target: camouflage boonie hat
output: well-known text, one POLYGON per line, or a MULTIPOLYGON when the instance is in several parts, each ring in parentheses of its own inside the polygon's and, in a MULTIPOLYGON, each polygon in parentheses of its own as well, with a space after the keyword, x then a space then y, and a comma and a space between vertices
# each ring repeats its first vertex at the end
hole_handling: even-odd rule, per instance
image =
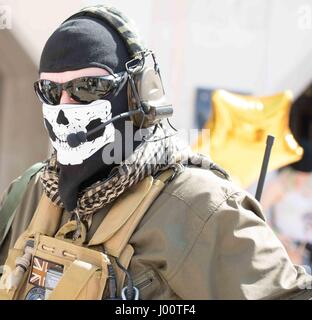
POLYGON ((95 5, 93 6, 89 6, 82 9, 77 13, 71 16, 63 22, 65 22, 75 17, 84 16, 89 16, 101 19, 108 22, 121 36, 123 38, 132 57, 136 57, 139 53, 147 50, 141 39, 135 25, 131 20, 118 10, 114 7, 103 5, 95 5))

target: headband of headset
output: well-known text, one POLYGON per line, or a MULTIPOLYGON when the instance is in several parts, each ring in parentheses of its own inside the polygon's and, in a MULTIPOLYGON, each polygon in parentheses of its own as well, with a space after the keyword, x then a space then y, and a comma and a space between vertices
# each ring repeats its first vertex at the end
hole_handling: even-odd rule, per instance
POLYGON ((154 55, 152 54, 154 61, 154 69, 146 69, 142 73, 145 60, 145 54, 149 52, 143 43, 133 23, 122 13, 113 7, 102 5, 97 5, 84 8, 64 21, 65 22, 73 18, 83 16, 88 16, 101 19, 111 25, 120 35, 125 42, 132 60, 127 63, 126 66, 129 76, 128 96, 129 106, 129 112, 122 114, 116 117, 121 117, 130 116, 136 127, 149 127, 154 125, 162 119, 172 116, 173 111, 172 106, 165 103, 165 99, 163 87, 158 68, 154 55), (130 73, 129 70, 132 61, 136 62, 138 58, 143 64, 134 65, 134 69, 130 73))
POLYGON ((142 41, 139 35, 133 22, 122 13, 118 10, 116 8, 104 5, 96 5, 90 6, 84 8, 64 21, 65 22, 73 18, 81 16, 88 16, 98 18, 103 20, 109 23, 120 35, 125 42, 127 46, 129 52, 132 58, 137 57, 141 52, 145 52, 146 50, 145 46, 142 41))

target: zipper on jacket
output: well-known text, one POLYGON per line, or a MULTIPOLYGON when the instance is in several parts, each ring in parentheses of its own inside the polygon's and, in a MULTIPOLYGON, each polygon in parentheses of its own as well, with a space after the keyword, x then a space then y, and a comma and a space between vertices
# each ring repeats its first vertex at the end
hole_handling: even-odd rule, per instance
POLYGON ((139 289, 141 289, 149 285, 153 282, 153 279, 149 278, 137 284, 136 287, 139 289))
POLYGON ((143 277, 139 277, 135 282, 134 280, 134 284, 138 289, 142 289, 151 285, 155 278, 155 273, 152 271, 148 271, 143 277))

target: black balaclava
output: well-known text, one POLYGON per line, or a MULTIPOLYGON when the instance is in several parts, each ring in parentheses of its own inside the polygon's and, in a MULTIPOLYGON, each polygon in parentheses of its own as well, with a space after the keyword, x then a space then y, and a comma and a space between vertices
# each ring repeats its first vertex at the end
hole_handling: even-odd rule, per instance
MULTIPOLYGON (((96 18, 83 16, 71 19, 62 24, 50 37, 45 45, 41 56, 39 72, 49 72, 51 73, 69 71, 91 67, 100 67, 115 73, 125 71, 125 63, 131 59, 125 43, 119 34, 109 23, 96 18)), ((79 191, 96 181, 106 178, 115 164, 109 165, 104 164, 102 158, 102 154, 107 147, 106 145, 89 158, 83 161, 83 163, 78 165, 65 165, 59 164, 60 168, 59 191, 61 199, 63 202, 66 210, 71 211, 76 207, 79 191)), ((112 106, 112 116, 128 111, 127 86, 125 85, 121 91, 115 96, 110 95, 104 98, 110 101, 112 106)), ((122 136, 122 161, 130 154, 126 154, 125 141, 125 122, 127 119, 114 122, 115 129, 120 131, 122 136)), ((134 141, 134 148, 140 143, 134 141)))

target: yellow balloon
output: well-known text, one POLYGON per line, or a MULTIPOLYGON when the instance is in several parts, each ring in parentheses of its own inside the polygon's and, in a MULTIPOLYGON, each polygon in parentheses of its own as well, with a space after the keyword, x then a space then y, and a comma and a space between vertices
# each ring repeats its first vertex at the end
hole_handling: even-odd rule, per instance
POLYGON ((273 135, 275 139, 271 154, 268 170, 274 170, 286 165, 300 160, 303 154, 303 150, 294 138, 289 127, 289 114, 292 102, 292 95, 290 91, 281 92, 271 96, 259 97, 234 94, 224 90, 216 90, 212 96, 212 110, 211 115, 197 141, 193 146, 193 150, 210 156, 215 162, 228 171, 234 181, 238 183, 243 187, 247 187, 257 180, 259 176, 265 148, 267 135, 273 135))

